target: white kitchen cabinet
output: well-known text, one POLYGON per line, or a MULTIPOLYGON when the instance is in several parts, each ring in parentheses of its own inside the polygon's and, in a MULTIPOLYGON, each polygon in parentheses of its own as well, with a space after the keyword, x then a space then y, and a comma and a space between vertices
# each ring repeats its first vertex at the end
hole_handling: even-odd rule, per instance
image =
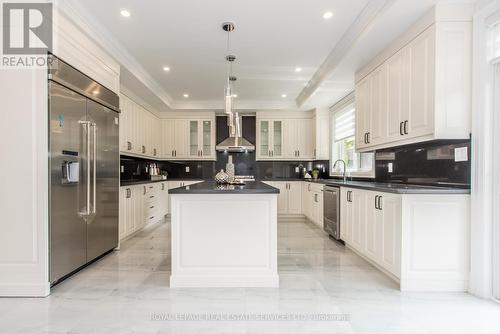
POLYGON ((195 120, 189 120, 189 157, 191 160, 208 159, 215 159, 215 138, 214 133, 215 129, 214 121, 211 119, 197 119, 195 120))
POLYGON ((467 289, 469 252, 469 194, 398 194, 341 187, 340 236, 347 246, 375 265, 400 284, 400 289, 404 291, 463 291, 467 289))
POLYGON ((308 219, 314 223, 323 230, 323 210, 324 212, 323 203, 323 185, 309 182, 304 182, 302 188, 302 201, 303 213, 308 219))
POLYGON ((313 137, 314 133, 313 128, 313 119, 289 119, 284 122, 285 134, 285 141, 283 146, 284 150, 284 157, 297 160, 304 159, 308 160, 314 158, 314 144, 313 137))
POLYGON ((284 156, 283 144, 284 140, 284 123, 282 120, 264 119, 257 119, 257 135, 256 158, 262 160, 268 160, 279 159, 284 156))
POLYGON ((330 160, 330 117, 328 108, 320 109, 322 108, 318 108, 314 110, 313 123, 313 141, 314 139, 313 155, 315 160, 330 160))
POLYGON ((368 146, 367 139, 367 134, 371 129, 371 102, 370 104, 371 96, 371 82, 370 77, 366 77, 358 83, 356 84, 355 91, 355 134, 356 132, 355 141, 355 145, 357 150, 362 149, 368 146))
POLYGON ((165 182, 141 184, 142 185, 126 186, 120 187, 119 214, 119 239, 122 240, 128 238, 148 224, 158 222, 167 214, 168 208, 168 191, 167 182, 165 182))
POLYGON ((352 231, 353 209, 353 205, 350 199, 352 191, 350 188, 346 188, 342 187, 340 190, 341 197, 340 198, 340 235, 342 240, 347 244, 352 244, 352 231))
POLYGON ((352 214, 351 229, 352 233, 351 236, 352 246, 358 250, 363 251, 365 247, 366 241, 366 197, 364 191, 357 189, 350 189, 351 191, 350 199, 352 206, 352 214))
POLYGON ((286 214, 297 215, 302 214, 302 182, 298 181, 267 181, 263 182, 269 185, 279 189, 280 191, 277 202, 277 208, 278 214, 286 214))
POLYGON ((276 119, 261 117, 257 116, 256 160, 310 160, 314 159, 314 148, 315 144, 314 133, 314 122, 311 114, 306 118, 292 118, 288 116, 280 119, 276 119))
POLYGON ((425 141, 440 139, 470 139, 471 91, 471 54, 462 50, 469 50, 472 45, 470 21, 450 22, 436 22, 418 34, 394 52, 395 47, 390 47, 374 60, 383 59, 380 63, 371 63, 357 73, 355 93, 356 113, 356 150, 362 152, 425 141))

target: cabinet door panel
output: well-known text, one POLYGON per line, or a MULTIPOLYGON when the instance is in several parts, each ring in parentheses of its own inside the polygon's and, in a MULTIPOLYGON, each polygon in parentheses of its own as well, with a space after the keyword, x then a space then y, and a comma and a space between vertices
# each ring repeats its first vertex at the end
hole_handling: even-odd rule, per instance
POLYGON ((187 120, 174 120, 174 150, 175 158, 184 158, 188 157, 189 149, 189 125, 187 120))
POLYGON ((215 156, 214 148, 215 142, 214 129, 214 125, 212 120, 201 120, 200 123, 200 131, 201 135, 200 140, 200 150, 204 158, 214 158, 215 156))
POLYGON ((377 262, 379 262, 381 255, 381 250, 382 246, 381 239, 380 235, 382 227, 382 219, 383 217, 380 211, 375 206, 378 202, 379 194, 374 192, 365 192, 365 198, 366 202, 365 209, 365 222, 366 240, 364 250, 365 254, 371 259, 377 262))
POLYGON ((370 77, 365 77, 361 82, 356 85, 355 94, 355 110, 356 128, 355 132, 356 142, 356 149, 364 148, 368 145, 365 143, 366 133, 369 132, 370 125, 371 109, 371 105, 370 101, 371 97, 371 82, 370 77))
POLYGON ((295 158, 302 159, 312 159, 314 155, 314 140, 313 119, 304 119, 302 120, 297 120, 297 135, 296 133, 297 141, 297 157, 295 158))
POLYGON ((404 137, 411 138, 434 133, 434 121, 433 117, 434 111, 434 66, 435 48, 434 44, 435 40, 434 32, 434 28, 430 28, 420 35, 407 46, 407 61, 409 88, 409 114, 407 120, 402 120, 407 122, 406 128, 408 133, 404 137))
POLYGON ((302 211, 302 191, 301 182, 288 182, 289 186, 288 193, 288 213, 291 214, 300 214, 302 211))
POLYGON ((348 201, 348 192, 351 190, 347 188, 341 188, 341 193, 340 206, 341 204, 340 213, 340 231, 341 239, 348 244, 352 244, 352 222, 353 216, 352 207, 352 203, 348 201))
POLYGON ((189 142, 188 146, 189 146, 188 156, 191 158, 199 158, 200 156, 200 149, 199 145, 200 141, 199 122, 196 120, 190 120, 188 121, 189 131, 189 142))
POLYGON ((381 205, 382 209, 380 214, 381 218, 380 235, 381 240, 380 243, 382 246, 381 251, 380 262, 381 266, 393 274, 397 277, 400 277, 401 259, 401 204, 401 197, 397 195, 387 194, 382 195, 381 205))
POLYGON ((258 120, 257 129, 257 148, 256 146, 257 154, 257 158, 262 159, 270 159, 271 144, 272 146, 271 137, 271 120, 258 120))
POLYGON ((371 107, 370 120, 368 131, 368 146, 376 145, 384 141, 385 143, 387 122, 386 123, 387 107, 387 65, 383 64, 371 74, 371 96, 370 103, 371 107))
POLYGON ((408 82, 405 78, 404 63, 404 51, 400 51, 388 60, 387 64, 388 78, 387 104, 386 125, 386 142, 399 140, 403 137, 402 130, 402 122, 408 118, 408 82))
POLYGON ((352 245, 357 249, 362 252, 364 249, 366 241, 365 232, 366 203, 365 198, 363 192, 358 190, 352 189, 351 192, 353 210, 352 225, 352 245))
POLYGON ((163 120, 162 123, 162 157, 167 158, 172 158, 174 155, 174 134, 175 125, 173 120, 163 120))

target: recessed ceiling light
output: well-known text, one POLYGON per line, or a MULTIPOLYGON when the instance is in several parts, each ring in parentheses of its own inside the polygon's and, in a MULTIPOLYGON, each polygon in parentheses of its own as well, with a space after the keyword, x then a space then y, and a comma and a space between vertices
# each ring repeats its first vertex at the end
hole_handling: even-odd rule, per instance
POLYGON ((239 96, 237 94, 233 94, 233 97, 236 98, 239 96))
POLYGON ((169 72, 170 71, 170 67, 166 66, 164 66, 163 69, 164 71, 169 72))
POLYGON ((323 15, 324 20, 325 19, 329 19, 333 17, 333 12, 329 11, 327 13, 326 11, 323 15))
POLYGON ((130 12, 127 10, 124 9, 120 11, 120 14, 124 17, 130 17, 131 13, 130 15, 130 12))
POLYGON ((301 72, 302 70, 302 68, 301 67, 297 67, 295 70, 295 72, 301 72))
POLYGON ((281 96, 282 98, 286 98, 288 96, 286 94, 282 94, 281 96))
POLYGON ((189 94, 183 94, 184 99, 185 98, 189 98, 189 94))

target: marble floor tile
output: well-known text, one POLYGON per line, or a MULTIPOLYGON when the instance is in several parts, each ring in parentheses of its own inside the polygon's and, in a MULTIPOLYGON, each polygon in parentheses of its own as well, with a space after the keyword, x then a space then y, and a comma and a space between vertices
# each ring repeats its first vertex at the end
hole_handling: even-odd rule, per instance
POLYGON ((316 225, 306 222, 282 222, 278 224, 278 252, 280 288, 263 288, 169 289, 170 265, 170 226, 168 222, 152 225, 121 244, 120 249, 106 256, 53 288, 48 298, 0 298, 0 333, 147 333, 345 333, 427 333, 500 333, 500 304, 476 298, 464 293, 401 293, 394 282, 354 253, 328 238, 316 225), (337 319, 326 321, 306 317, 320 314, 337 315, 337 319), (202 317, 208 315, 212 317, 209 321, 202 317))

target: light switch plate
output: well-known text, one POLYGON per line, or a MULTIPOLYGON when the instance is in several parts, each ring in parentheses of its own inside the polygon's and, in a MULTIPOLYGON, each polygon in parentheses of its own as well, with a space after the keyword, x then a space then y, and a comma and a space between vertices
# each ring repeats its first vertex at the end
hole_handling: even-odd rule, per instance
POLYGON ((190 172, 190 170, 189 166, 186 166, 185 168, 185 172, 188 173, 190 172))
POLYGON ((393 173, 393 163, 391 162, 390 163, 389 162, 387 166, 388 168, 388 173, 393 173))
POLYGON ((455 162, 469 161, 468 160, 468 151, 467 147, 461 147, 459 148, 455 148, 454 151, 454 158, 455 162))

